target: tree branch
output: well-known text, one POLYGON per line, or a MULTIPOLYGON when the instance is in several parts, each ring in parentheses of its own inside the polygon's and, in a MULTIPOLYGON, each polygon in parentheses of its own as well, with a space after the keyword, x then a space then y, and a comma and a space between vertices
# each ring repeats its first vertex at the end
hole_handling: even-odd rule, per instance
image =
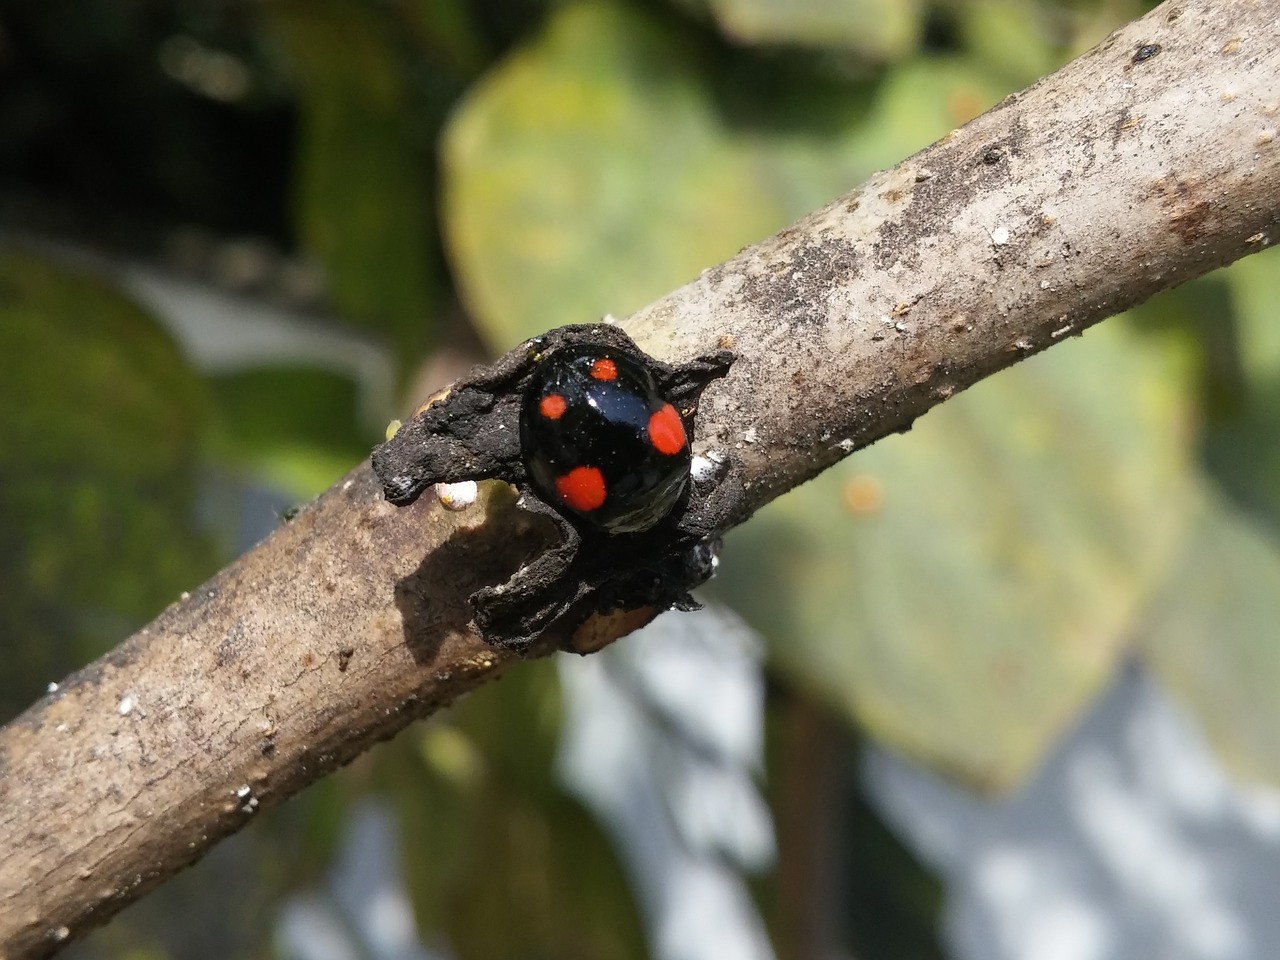
MULTIPOLYGON (((698 448, 731 449, 744 461, 749 509, 757 508, 856 449, 898 430, 960 389, 1160 291, 1271 244, 1280 228, 1280 3, 1275 0, 1170 0, 1065 68, 855 191, 636 314, 624 325, 649 352, 672 362, 730 344, 740 357, 728 379, 709 388, 699 416, 698 448)), ((246 556, 0 731, 0 957, 39 957, 105 919, 275 803, 512 665, 513 655, 485 646, 470 628, 466 597, 482 584, 502 580, 548 541, 542 522, 517 512, 499 487, 466 513, 448 513, 430 496, 403 510, 385 503, 365 463, 246 556)), ((600 627, 599 644, 623 633, 637 618, 620 617, 600 627)), ((532 653, 543 656, 557 645, 549 636, 532 653)))

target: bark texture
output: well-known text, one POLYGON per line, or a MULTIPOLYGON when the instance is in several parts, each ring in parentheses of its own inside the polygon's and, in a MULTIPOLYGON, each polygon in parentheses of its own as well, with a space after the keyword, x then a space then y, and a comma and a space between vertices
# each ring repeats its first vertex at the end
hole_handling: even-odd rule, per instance
MULTIPOLYGON (((623 325, 648 352, 672 362, 727 346, 740 356, 729 377, 708 389, 699 417, 697 449, 729 449, 742 459, 748 488, 745 515, 853 451, 897 430, 959 390, 1130 305, 1274 242, 1280 224, 1280 0, 1170 0, 1076 61, 857 190, 637 313, 623 325)), ((105 919, 271 805, 511 665, 515 657, 482 644, 471 629, 465 598, 482 584, 501 581, 546 542, 549 530, 518 511, 500 486, 465 513, 446 513, 432 496, 400 510, 385 503, 365 463, 254 550, 0 731, 0 958, 40 957, 105 919)), ((591 645, 604 644, 644 619, 644 612, 597 624, 591 645)), ((533 655, 553 650, 557 638, 545 638, 533 655)))

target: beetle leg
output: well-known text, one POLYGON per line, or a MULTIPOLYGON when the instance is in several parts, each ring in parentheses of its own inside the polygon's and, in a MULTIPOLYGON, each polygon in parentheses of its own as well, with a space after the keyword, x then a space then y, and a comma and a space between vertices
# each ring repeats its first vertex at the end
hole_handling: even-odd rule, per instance
POLYGON ((501 646, 523 647, 529 644, 576 600, 583 591, 570 588, 565 575, 578 554, 582 540, 579 531, 557 511, 531 494, 523 491, 517 504, 524 509, 547 517, 555 523, 560 534, 560 541, 530 560, 502 584, 482 588, 471 596, 477 626, 486 639, 501 646))

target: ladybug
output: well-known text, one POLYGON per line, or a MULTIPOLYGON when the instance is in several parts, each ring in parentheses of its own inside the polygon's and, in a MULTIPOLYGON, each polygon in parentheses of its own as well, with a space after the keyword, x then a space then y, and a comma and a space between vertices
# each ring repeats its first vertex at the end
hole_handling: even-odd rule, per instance
POLYGON ((607 323, 559 327, 525 342, 492 363, 478 367, 429 400, 372 454, 372 466, 389 503, 406 507, 433 485, 498 478, 518 490, 517 506, 551 520, 560 536, 542 551, 529 557, 504 583, 481 585, 470 596, 475 625, 490 644, 524 650, 555 623, 569 650, 588 651, 596 614, 699 607, 689 591, 712 575, 721 532, 744 514, 741 464, 731 454, 709 457, 710 471, 693 471, 690 446, 700 397, 708 384, 727 375, 735 355, 724 348, 672 364, 647 356, 621 328, 607 323))
POLYGON ((650 529, 670 513, 687 486, 691 462, 689 431, 679 410, 660 390, 649 368, 629 354, 597 344, 564 347, 544 358, 527 386, 520 419, 520 436, 523 459, 532 485, 542 500, 589 527, 612 534, 634 533, 650 529))

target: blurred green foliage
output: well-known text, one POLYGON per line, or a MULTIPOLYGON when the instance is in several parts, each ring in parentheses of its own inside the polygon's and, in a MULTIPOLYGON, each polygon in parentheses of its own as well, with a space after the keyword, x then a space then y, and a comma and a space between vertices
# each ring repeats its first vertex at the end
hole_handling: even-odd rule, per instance
MULTIPOLYGON (((305 323, 382 343, 401 387, 431 348, 482 340, 493 352, 553 325, 625 314, 939 137, 1143 11, 1134 0, 582 0, 272 0, 251 4, 46 0, 0 3, 0 538, 0 706, 11 716, 52 680, 103 651, 229 557, 227 477, 285 500, 313 495, 380 437, 358 400, 368 386, 304 359, 205 369, 126 293, 109 264, 140 257, 165 267, 171 229, 260 238, 324 274, 328 300, 305 323), (90 250, 108 266, 89 274, 56 248, 25 243, 32 233, 90 250)), ((1280 264, 1268 251, 990 380, 777 502, 732 537, 716 593, 765 633, 780 683, 824 704, 867 734, 985 785, 1009 786, 1027 774, 1126 656, 1138 651, 1198 713, 1225 756, 1249 776, 1280 779, 1273 690, 1280 686, 1280 453, 1280 264)), ((533 665, 272 814, 256 832, 261 857, 230 858, 244 884, 269 899, 317 872, 350 799, 374 788, 394 796, 406 838, 404 863, 420 924, 466 958, 640 956, 644 939, 612 852, 585 812, 553 785, 552 759, 559 721, 553 673, 533 665), (511 912, 511 924, 485 923, 495 902, 511 912)), ((106 954, 190 955, 176 911, 140 905, 92 946, 106 954)), ((253 917, 207 921, 209 956, 250 955, 268 941, 266 909, 253 917)), ((788 757, 772 753, 769 777, 788 777, 788 757)))
POLYGON ((0 637, 4 642, 6 667, 0 674, 0 711, 11 717, 47 683, 88 660, 153 615, 177 593, 217 569, 212 545, 193 523, 199 435, 209 399, 199 380, 154 320, 105 285, 26 255, 0 254, 0 394, 0 506, 0 637))
POLYGON ((346 0, 312 0, 306 3, 268 3, 263 9, 264 34, 280 48, 297 97, 302 120, 293 188, 294 222, 300 243, 324 262, 334 305, 346 318, 389 335, 406 354, 423 349, 434 303, 435 271, 429 269, 436 242, 427 172, 431 146, 429 127, 417 141, 414 135, 431 117, 411 95, 410 63, 391 17, 369 16, 369 7, 346 0))
POLYGON ((441 931, 460 957, 522 957, 615 960, 642 955, 643 937, 619 865, 599 827, 579 803, 559 789, 552 776, 560 724, 554 664, 544 661, 507 675, 498 686, 485 689, 418 733, 413 767, 398 766, 380 771, 384 788, 397 801, 407 848, 431 853, 405 863, 418 915, 426 929, 441 931))

